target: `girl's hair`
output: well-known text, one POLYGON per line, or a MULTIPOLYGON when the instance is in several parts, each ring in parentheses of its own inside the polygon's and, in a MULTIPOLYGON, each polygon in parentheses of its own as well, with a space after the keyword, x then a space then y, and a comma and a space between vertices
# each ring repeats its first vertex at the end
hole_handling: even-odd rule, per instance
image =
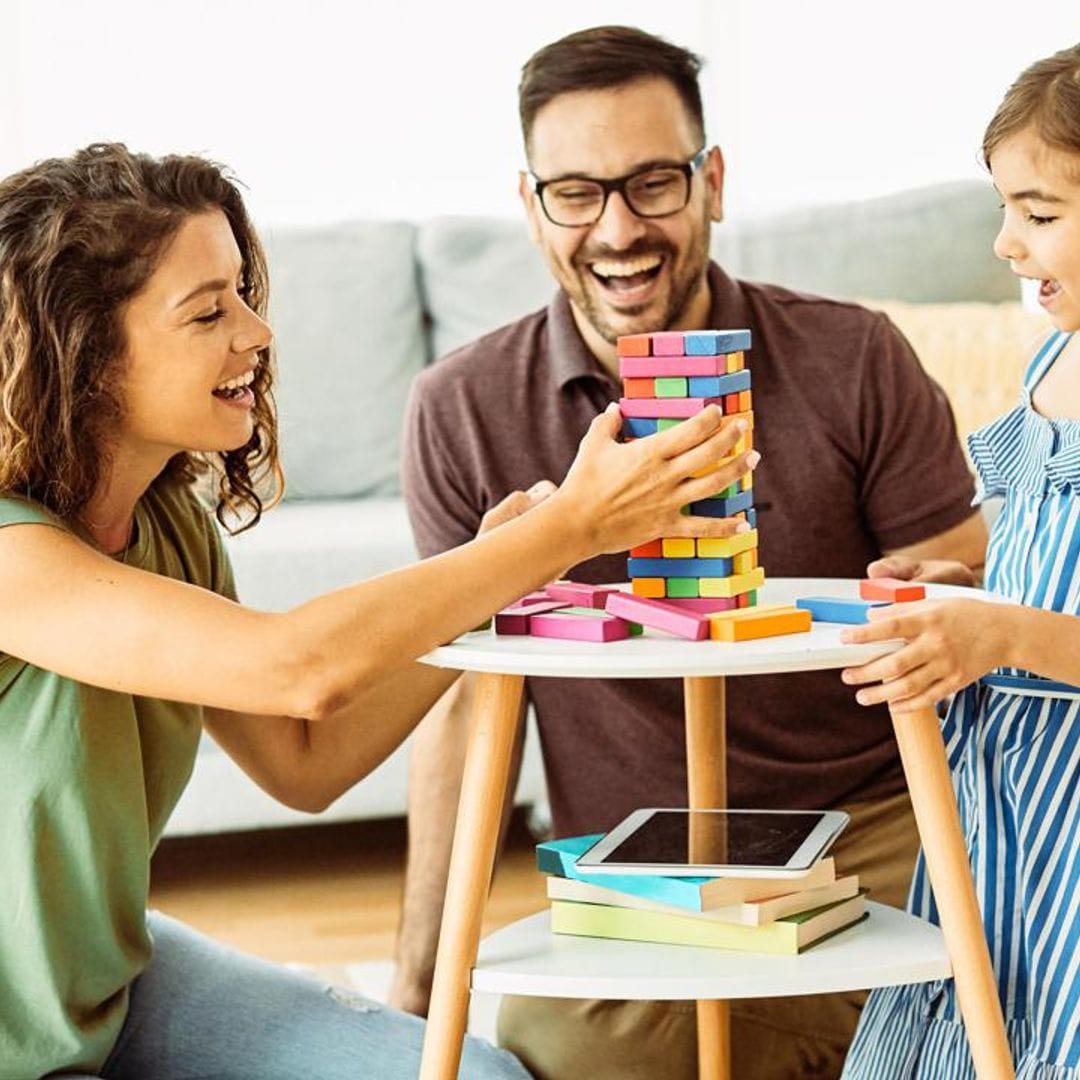
POLYGON ((1040 60, 1028 67, 1010 87, 986 129, 983 139, 982 152, 984 163, 989 167, 991 154, 1002 141, 1030 126, 1048 146, 1080 155, 1080 43, 1040 60))
MULTIPOLYGON (((154 157, 132 153, 122 144, 93 144, 70 157, 45 160, 0 182, 0 493, 33 498, 66 520, 75 518, 93 495, 106 468, 110 433, 122 416, 120 391, 126 346, 121 318, 126 303, 144 287, 177 230, 191 214, 219 208, 228 220, 242 258, 247 303, 261 317, 267 308, 268 279, 265 257, 237 187, 223 168, 197 156, 154 157)), ((284 483, 278 460, 271 349, 261 350, 252 388, 255 395, 253 435, 244 447, 220 454, 179 453, 173 457, 160 477, 190 484, 209 473, 219 521, 235 533, 258 522, 266 496, 271 506, 279 497, 284 483)))

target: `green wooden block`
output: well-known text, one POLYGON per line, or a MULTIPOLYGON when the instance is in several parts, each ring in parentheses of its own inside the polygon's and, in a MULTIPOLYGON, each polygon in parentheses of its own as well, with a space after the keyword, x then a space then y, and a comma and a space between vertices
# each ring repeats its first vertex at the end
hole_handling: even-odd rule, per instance
POLYGON ((675 427, 684 422, 684 418, 662 418, 657 421, 657 432, 667 431, 675 427))
POLYGON ((642 636, 643 632, 643 625, 641 624, 630 622, 628 625, 629 636, 633 637, 636 636, 642 636))
POLYGON ((655 393, 657 398, 682 398, 688 396, 688 383, 686 377, 656 377, 655 382, 655 393))
POLYGON ((699 578, 676 578, 667 578, 666 596, 676 598, 697 598, 699 594, 699 578))
POLYGON ((752 590, 747 594, 748 598, 748 606, 757 606, 758 602, 758 594, 757 590, 752 590))

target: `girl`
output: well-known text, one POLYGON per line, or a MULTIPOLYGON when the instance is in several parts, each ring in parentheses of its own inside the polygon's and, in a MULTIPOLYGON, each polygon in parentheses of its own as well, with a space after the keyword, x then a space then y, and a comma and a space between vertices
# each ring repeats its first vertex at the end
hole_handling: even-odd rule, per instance
MULTIPOLYGON (((237 189, 216 166, 197 158, 137 156, 118 145, 98 145, 63 160, 49 160, 0 183, 0 889, 0 1078, 18 1080, 70 1072, 106 1077, 412 1078, 417 1075, 422 1025, 416 1019, 330 993, 316 984, 225 950, 146 909, 149 858, 190 772, 204 726, 260 785, 289 805, 319 810, 385 758, 454 678, 414 659, 585 558, 659 535, 730 535, 738 523, 685 517, 679 506, 724 489, 757 461, 743 454, 703 478, 686 479, 731 452, 740 432, 711 409, 663 436, 620 446, 617 408, 595 419, 560 490, 512 496, 485 520, 489 533, 437 559, 317 598, 286 614, 264 614, 238 605, 222 540, 192 488, 212 475, 218 519, 239 528, 253 524, 279 489, 265 261, 237 189)), ((471 1041, 462 1060, 463 1076, 524 1077, 515 1058, 471 1041)))
MULTIPOLYGON (((907 646, 890 656, 844 673, 846 682, 869 685, 856 694, 862 704, 886 702, 899 711, 931 705, 955 693, 944 721, 944 733, 1018 1079, 1073 1080, 1080 1077, 1080 693, 1080 498, 1080 186, 1080 45, 1033 64, 1010 88, 985 133, 982 153, 1003 202, 1004 220, 994 250, 1020 276, 1040 280, 1039 299, 1057 330, 1034 353, 1017 408, 969 438, 984 497, 1005 497, 988 549, 986 587, 1016 603, 1002 606, 967 600, 930 601, 876 610, 869 625, 846 633, 850 643, 903 638, 907 646)), ((843 1076, 852 1078, 968 1078, 974 1073, 951 982, 877 990, 867 1003, 843 1076)), ((933 921, 937 913, 921 859, 911 888, 910 910, 933 921)))

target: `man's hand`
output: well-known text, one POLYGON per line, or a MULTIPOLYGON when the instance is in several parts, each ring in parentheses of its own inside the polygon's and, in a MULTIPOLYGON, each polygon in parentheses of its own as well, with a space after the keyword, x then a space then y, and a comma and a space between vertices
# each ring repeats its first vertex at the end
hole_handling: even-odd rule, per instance
POLYGON ((556 485, 548 480, 540 480, 526 491, 515 491, 504 498, 483 516, 477 535, 482 535, 529 511, 557 490, 556 485))
POLYGON ((867 571, 867 578, 887 577, 920 582, 950 584, 971 587, 978 585, 977 576, 971 568, 961 562, 953 560, 916 559, 901 555, 893 555, 881 558, 869 564, 867 571))

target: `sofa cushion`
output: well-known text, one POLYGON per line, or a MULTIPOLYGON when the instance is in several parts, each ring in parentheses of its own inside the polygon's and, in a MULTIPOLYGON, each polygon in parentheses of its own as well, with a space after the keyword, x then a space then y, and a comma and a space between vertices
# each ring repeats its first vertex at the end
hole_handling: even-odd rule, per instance
POLYGON ((426 362, 425 336, 414 259, 415 226, 401 222, 355 222, 320 228, 271 231, 266 237, 271 279, 270 320, 276 335, 278 362, 278 400, 282 459, 286 472, 287 498, 336 498, 398 492, 399 443, 402 414, 410 383, 426 362))
MULTIPOLYGON (((712 229, 712 255, 730 274, 826 295, 899 299, 910 302, 998 301, 1018 298, 1016 280, 991 250, 1000 215, 990 184, 972 181, 940 184, 895 195, 761 218, 726 222, 712 229)), ((425 306, 432 320, 432 355, 439 358, 454 348, 546 304, 555 285, 528 236, 524 220, 475 217, 444 217, 422 222, 416 244, 425 306)))

